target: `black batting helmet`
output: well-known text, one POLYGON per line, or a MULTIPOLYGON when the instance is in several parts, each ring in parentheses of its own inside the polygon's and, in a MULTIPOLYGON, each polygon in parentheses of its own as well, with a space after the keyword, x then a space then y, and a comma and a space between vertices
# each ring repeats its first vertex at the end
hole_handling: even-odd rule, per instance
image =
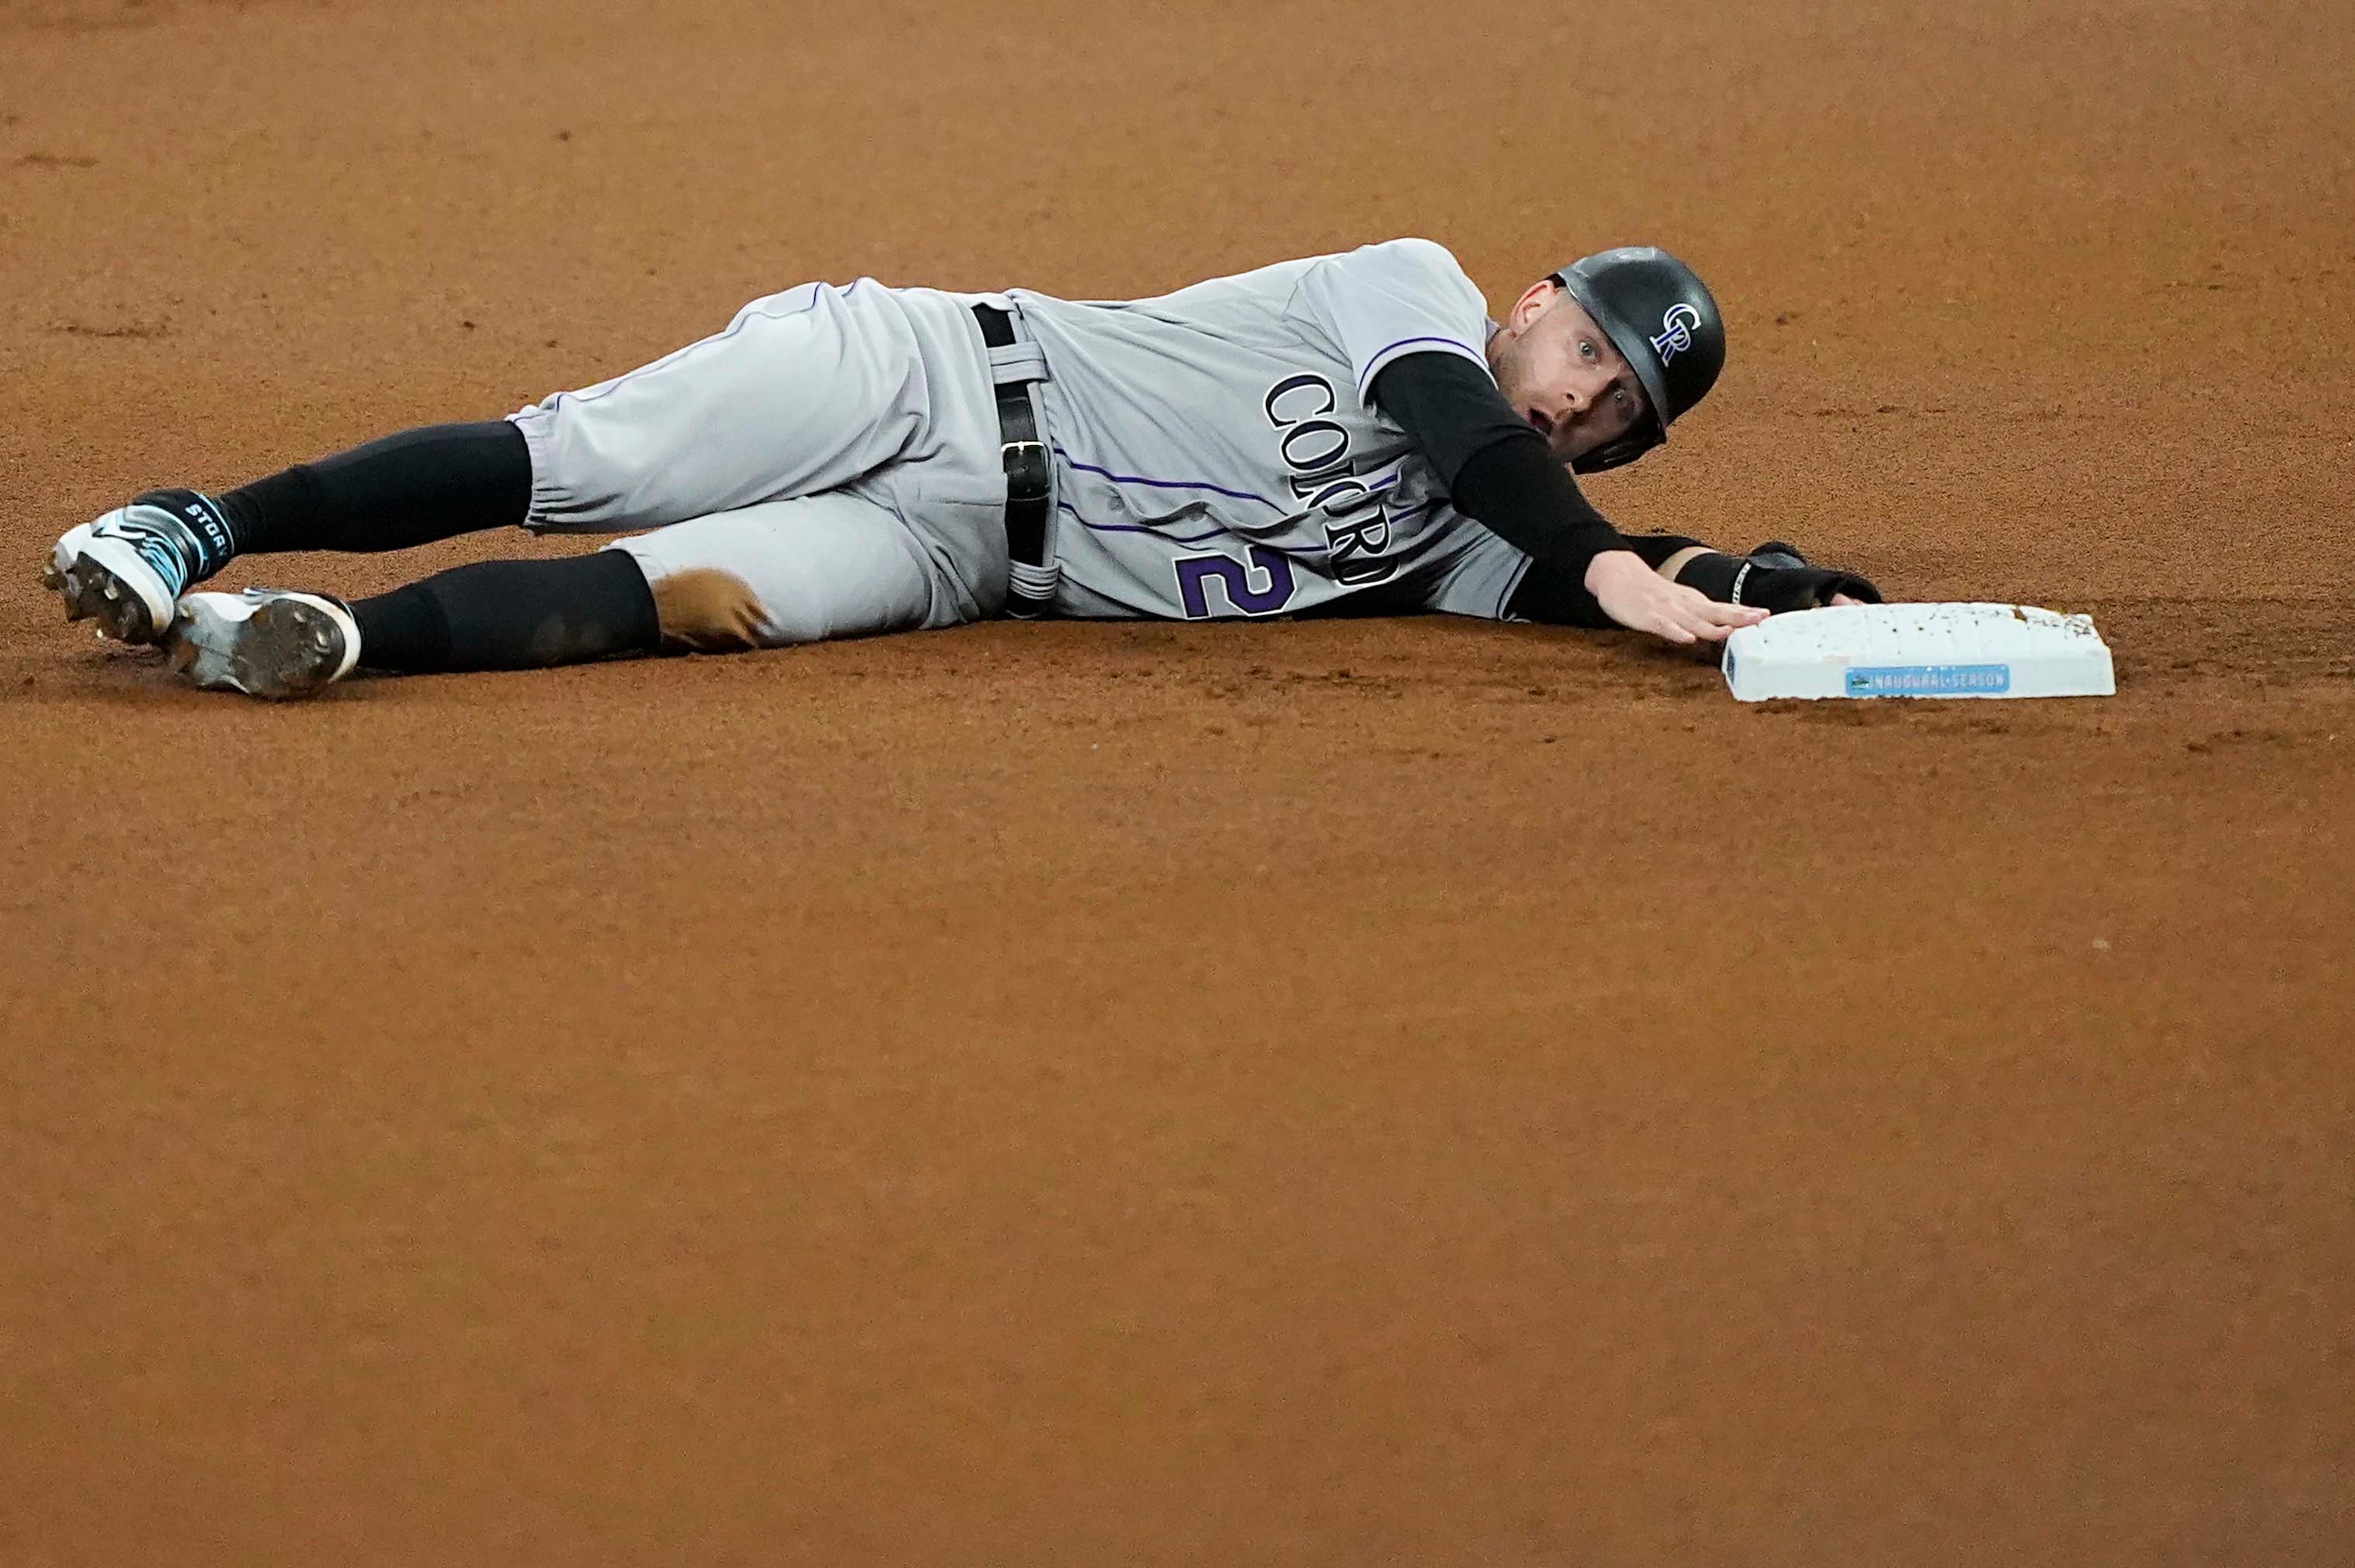
POLYGON ((1624 247, 1593 254, 1551 275, 1605 333, 1636 372, 1647 395, 1649 410, 1632 431, 1573 463, 1579 472, 1597 471, 1627 463, 1667 440, 1667 426, 1702 399, 1721 372, 1726 354, 1724 329, 1717 303, 1695 271, 1675 257, 1651 247, 1624 247))

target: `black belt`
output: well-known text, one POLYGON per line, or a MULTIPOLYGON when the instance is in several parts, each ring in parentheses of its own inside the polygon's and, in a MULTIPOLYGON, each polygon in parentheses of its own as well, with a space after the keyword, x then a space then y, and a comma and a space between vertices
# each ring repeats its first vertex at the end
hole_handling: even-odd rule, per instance
MULTIPOLYGON (((1010 561, 1038 567, 1047 567, 1047 526, 1050 514, 1051 471, 1048 449, 1040 436, 1028 383, 1008 383, 996 387, 996 401, 1001 430, 1003 467, 1008 483, 1005 521, 1010 561)), ((971 307, 989 348, 1006 348, 1017 342, 1010 313, 995 307, 977 303, 971 307)), ((1024 617, 1042 614, 1050 600, 1026 595, 1018 581, 1010 587, 1007 614, 1024 617)))

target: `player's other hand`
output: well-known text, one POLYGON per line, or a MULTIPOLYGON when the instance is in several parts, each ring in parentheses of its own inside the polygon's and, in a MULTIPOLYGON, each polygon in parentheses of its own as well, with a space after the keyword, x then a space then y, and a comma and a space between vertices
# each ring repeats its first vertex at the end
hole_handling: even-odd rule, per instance
POLYGON ((1713 602, 1693 588, 1668 581, 1632 551, 1615 550, 1595 555, 1585 572, 1584 584, 1606 614, 1619 625, 1653 635, 1676 645, 1722 641, 1735 629, 1758 623, 1768 617, 1766 609, 1713 602))

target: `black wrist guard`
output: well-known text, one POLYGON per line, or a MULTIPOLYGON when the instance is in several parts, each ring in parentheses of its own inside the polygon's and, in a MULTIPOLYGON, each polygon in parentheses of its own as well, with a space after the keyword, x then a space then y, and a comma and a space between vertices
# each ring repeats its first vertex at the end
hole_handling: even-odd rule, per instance
POLYGON ((1826 607, 1835 595, 1843 595, 1866 602, 1880 603, 1883 596, 1869 579, 1852 572, 1813 566, 1793 546, 1772 541, 1742 556, 1711 553, 1694 557, 1677 575, 1676 581, 1692 587, 1714 601, 1761 608, 1776 613, 1826 607))

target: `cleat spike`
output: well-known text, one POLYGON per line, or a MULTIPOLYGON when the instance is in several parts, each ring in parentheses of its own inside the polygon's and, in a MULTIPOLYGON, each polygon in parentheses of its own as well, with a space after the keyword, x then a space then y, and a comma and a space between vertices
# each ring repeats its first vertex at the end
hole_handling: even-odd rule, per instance
POLYGON ((306 696, 342 678, 353 663, 357 634, 343 606, 320 597, 277 589, 253 588, 238 593, 205 592, 183 598, 165 641, 175 669, 200 687, 232 690, 272 700, 306 696))
POLYGON ((135 643, 154 643, 166 628, 174 603, 193 573, 190 535, 166 493, 155 493, 66 532, 52 547, 43 586, 60 595, 68 622, 97 618, 100 634, 135 643))

